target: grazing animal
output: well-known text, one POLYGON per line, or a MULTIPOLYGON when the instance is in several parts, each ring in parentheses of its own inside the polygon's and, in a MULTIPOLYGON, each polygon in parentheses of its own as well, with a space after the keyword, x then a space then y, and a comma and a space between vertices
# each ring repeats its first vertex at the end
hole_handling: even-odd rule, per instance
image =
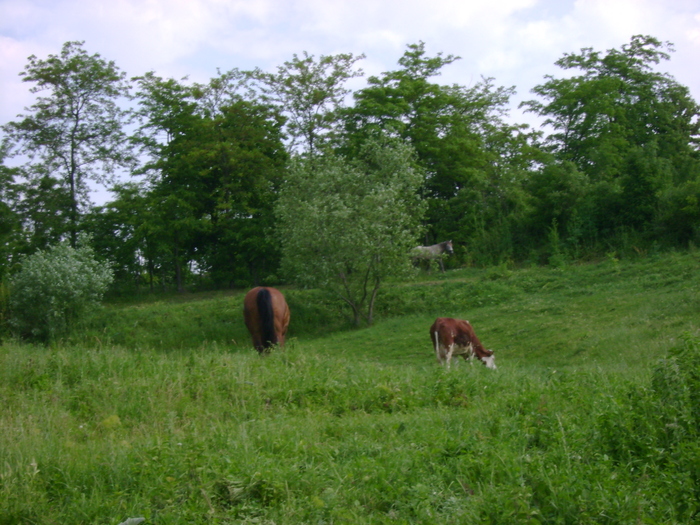
POLYGON ((449 318, 437 318, 430 329, 430 334, 435 350, 438 361, 449 368, 452 356, 461 356, 469 362, 474 356, 481 361, 487 368, 496 369, 494 353, 490 350, 485 349, 477 337, 469 321, 449 318))
POLYGON ((419 262, 423 260, 431 261, 437 259, 440 265, 442 272, 444 272, 443 254, 447 253, 449 255, 454 253, 453 248, 452 241, 448 240, 440 243, 429 246, 417 246, 412 251, 412 259, 419 262))
POLYGON ((244 317, 245 323, 252 337, 253 344, 260 354, 269 352, 269 348, 276 344, 283 346, 290 319, 290 312, 284 296, 279 290, 269 287, 256 287, 249 291, 244 298, 244 317))

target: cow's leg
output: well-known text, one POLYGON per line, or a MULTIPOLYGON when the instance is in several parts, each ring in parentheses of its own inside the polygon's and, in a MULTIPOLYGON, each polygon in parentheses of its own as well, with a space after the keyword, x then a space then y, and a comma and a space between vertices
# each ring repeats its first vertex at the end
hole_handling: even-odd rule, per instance
POLYGON ((442 357, 443 353, 439 340, 439 335, 437 331, 436 330, 433 334, 433 338, 436 356, 438 363, 442 364, 444 362, 443 361, 442 357))
POLYGON ((465 351, 463 355, 464 359, 467 361, 473 366, 474 359, 475 355, 473 347, 474 346, 470 343, 466 348, 465 346, 465 351))
POLYGON ((449 346, 447 353, 446 361, 447 363, 447 369, 450 369, 451 362, 454 350, 454 343, 449 346))

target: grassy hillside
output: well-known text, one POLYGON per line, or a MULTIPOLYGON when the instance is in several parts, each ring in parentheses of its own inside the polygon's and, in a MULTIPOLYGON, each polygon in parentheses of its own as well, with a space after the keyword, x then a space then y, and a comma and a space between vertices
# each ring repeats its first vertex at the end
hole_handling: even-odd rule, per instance
POLYGON ((391 284, 383 293, 377 325, 350 331, 335 303, 318 292, 286 290, 292 310, 292 337, 287 350, 260 359, 251 348, 241 320, 241 294, 214 294, 164 299, 148 303, 110 305, 71 341, 48 348, 5 343, 0 352, 0 523, 121 523, 129 517, 144 516, 147 523, 688 523, 700 520, 700 427, 699 254, 691 253, 563 268, 464 270, 423 276, 416 282, 391 284), (496 351, 498 371, 462 364, 447 372, 436 364, 427 331, 437 314, 469 318, 483 342, 496 351))
MULTIPOLYGON (((484 343, 495 350, 504 366, 540 365, 557 366, 577 366, 593 363, 616 367, 645 365, 666 348, 683 332, 697 329, 700 309, 700 253, 667 255, 633 261, 606 260, 597 264, 570 266, 563 269, 537 268, 510 270, 503 268, 458 270, 441 274, 424 274, 415 282, 388 284, 380 294, 376 327, 352 331, 340 303, 317 291, 284 290, 292 311, 290 336, 316 350, 337 353, 353 358, 360 356, 385 362, 422 364, 431 353, 427 330, 436 316, 462 317, 471 321, 484 343)), ((173 296, 145 303, 108 305, 85 330, 75 335, 70 343, 93 345, 113 345, 133 349, 151 348, 164 351, 196 349, 211 344, 227 347, 231 352, 250 352, 249 336, 242 322, 242 299, 245 291, 173 296)))

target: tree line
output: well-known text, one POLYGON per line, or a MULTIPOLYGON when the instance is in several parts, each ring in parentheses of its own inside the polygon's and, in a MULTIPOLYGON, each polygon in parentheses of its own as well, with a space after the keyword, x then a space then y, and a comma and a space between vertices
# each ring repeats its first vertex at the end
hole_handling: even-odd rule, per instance
POLYGON ((365 87, 350 92, 346 82, 364 74, 358 66, 364 55, 296 56, 273 71, 220 71, 206 84, 161 77, 152 72, 131 79, 112 62, 86 51, 82 42, 66 42, 59 54, 43 59, 32 56, 21 75, 38 97, 16 120, 3 125, 0 160, 0 279, 16 272, 25 256, 64 242, 75 246, 87 241, 98 258, 111 264, 117 288, 182 289, 189 285, 218 288, 289 281, 310 284, 333 280, 352 303, 373 301, 377 282, 409 265, 409 246, 451 239, 456 247, 451 266, 521 262, 557 264, 606 253, 683 247, 700 242, 700 109, 687 88, 655 67, 671 57, 672 44, 639 34, 619 49, 564 54, 556 63, 562 75, 545 77, 522 107, 544 120, 541 131, 508 121, 508 108, 515 88, 500 87, 489 77, 469 86, 439 84, 440 73, 460 57, 440 53, 429 57, 422 42, 408 45, 395 70, 367 78, 365 87), (112 191, 113 199, 100 207, 90 204, 89 185, 99 183, 112 191))

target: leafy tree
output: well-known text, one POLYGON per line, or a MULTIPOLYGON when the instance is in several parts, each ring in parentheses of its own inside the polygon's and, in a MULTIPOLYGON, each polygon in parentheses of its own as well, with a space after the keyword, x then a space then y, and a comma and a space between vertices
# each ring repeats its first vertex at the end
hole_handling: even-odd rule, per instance
POLYGON ((585 201, 591 190, 591 184, 588 176, 578 170, 573 162, 557 162, 555 158, 546 157, 540 169, 531 174, 525 183, 524 188, 528 196, 528 209, 522 234, 528 239, 530 248, 535 252, 545 251, 553 236, 564 241, 562 248, 567 251, 560 256, 581 257, 582 243, 594 241, 596 235, 595 226, 584 222, 582 216, 590 216, 585 211, 585 201))
POLYGON ((692 180, 687 181, 676 186, 666 188, 662 191, 659 199, 658 220, 665 239, 677 245, 693 242, 696 246, 700 244, 700 176, 692 180))
POLYGON ((163 249, 154 251, 154 246, 161 246, 153 234, 149 236, 150 214, 148 194, 142 185, 131 183, 117 185, 113 189, 116 198, 102 206, 94 208, 86 215, 84 228, 91 236, 91 244, 98 258, 109 262, 114 272, 115 282, 129 289, 140 286, 146 279, 152 292, 154 288, 155 261, 167 251, 163 249))
POLYGON ((173 79, 162 79, 151 72, 134 79, 138 86, 136 96, 140 105, 137 115, 142 123, 137 136, 150 160, 136 173, 147 174, 150 186, 147 199, 149 212, 144 214, 145 226, 151 236, 158 237, 168 252, 178 292, 184 290, 184 269, 193 258, 195 238, 201 232, 202 226, 197 202, 207 195, 196 170, 187 159, 192 143, 197 140, 197 132, 202 119, 197 114, 197 106, 190 87, 173 79))
POLYGON ((352 311, 355 324, 359 325, 363 317, 371 325, 377 293, 384 280, 412 271, 408 253, 418 238, 424 206, 417 192, 424 176, 414 163, 412 148, 397 141, 369 141, 360 151, 356 159, 346 159, 329 153, 318 158, 296 159, 281 193, 276 209, 279 222, 279 237, 282 243, 283 269, 298 283, 305 286, 320 286, 338 296, 352 311))
MULTIPOLYGON (((46 96, 39 95, 35 103, 28 108, 29 115, 20 116, 20 120, 3 125, 3 129, 16 148, 15 153, 26 155, 29 159, 24 172, 33 180, 55 180, 69 196, 68 208, 63 212, 70 219, 67 226, 72 246, 76 246, 81 208, 88 202, 87 181, 108 182, 118 168, 128 166, 132 158, 123 129, 126 114, 118 105, 119 99, 128 96, 129 85, 115 64, 102 59, 99 54, 89 55, 83 48, 82 42, 66 42, 60 55, 51 55, 46 59, 40 59, 33 55, 21 75, 24 81, 35 83, 30 92, 35 93, 49 92, 46 96)), ((58 231, 58 236, 63 235, 67 231, 58 231)))
POLYGON ((38 249, 45 249, 60 242, 71 227, 71 201, 69 192, 58 179, 48 176, 32 177, 22 183, 16 184, 14 188, 14 207, 20 222, 21 230, 16 248, 17 253, 24 254, 29 254, 38 249))
POLYGON ((279 257, 267 239, 266 231, 272 225, 272 203, 287 157, 281 134, 283 120, 275 108, 255 100, 247 100, 239 92, 245 81, 245 76, 234 71, 219 76, 206 85, 197 84, 190 86, 174 80, 165 80, 150 74, 138 79, 142 138, 151 158, 142 170, 149 175, 149 236, 159 238, 171 251, 178 289, 183 290, 183 273, 190 262, 196 261, 200 272, 206 272, 218 284, 241 281, 247 284, 260 278, 259 272, 273 272, 279 257))
MULTIPOLYGON (((345 112, 346 128, 350 137, 358 137, 360 145, 368 134, 378 133, 410 140, 416 145, 422 142, 420 138, 446 131, 450 127, 451 116, 448 108, 456 103, 459 96, 452 88, 431 83, 429 79, 440 74, 441 69, 460 58, 452 55, 445 57, 440 53, 435 57, 425 57, 425 44, 421 42, 410 46, 399 61, 401 69, 384 73, 379 77, 373 76, 368 79, 368 87, 354 93, 355 105, 345 112)), ((461 91, 455 85, 454 89, 461 91)))
POLYGON ((688 153, 693 144, 697 147, 700 143, 697 119, 698 107, 691 99, 687 88, 681 86, 669 75, 653 71, 653 66, 670 58, 669 52, 673 50, 671 43, 662 43, 653 37, 637 35, 620 50, 610 49, 604 56, 590 48, 583 48, 580 54, 566 54, 555 63, 564 70, 580 70, 582 74, 561 79, 548 75, 547 82, 534 88, 533 92, 543 98, 544 102, 534 100, 522 103, 528 110, 546 118, 545 123, 555 130, 548 138, 549 147, 563 159, 572 161, 596 179, 609 178, 618 175, 626 158, 624 154, 632 146, 642 146, 656 141, 671 153, 688 153))
POLYGON ((355 93, 355 106, 345 111, 346 153, 352 155, 356 144, 362 144, 368 135, 386 135, 409 141, 416 150, 418 161, 424 169, 426 176, 422 190, 428 204, 426 219, 427 243, 451 238, 459 246, 480 246, 479 256, 485 258, 511 251, 512 223, 518 220, 523 200, 521 183, 532 166, 535 156, 531 145, 534 136, 525 132, 525 127, 505 123, 506 108, 513 89, 494 86, 492 79, 483 79, 470 88, 457 85, 439 85, 432 80, 445 68, 460 58, 452 55, 427 56, 424 43, 410 45, 399 61, 400 68, 368 79, 368 87, 355 93), (499 240, 490 247, 486 246, 493 240, 499 240))
POLYGON ((207 232, 198 262, 217 284, 255 284, 275 273, 279 265, 279 251, 270 234, 274 224, 273 207, 288 158, 283 142, 282 130, 285 120, 277 108, 255 98, 253 92, 247 89, 244 74, 233 71, 214 79, 206 86, 199 86, 198 105, 203 116, 202 129, 198 135, 199 143, 191 157, 201 168, 201 175, 210 182, 210 199, 205 214, 208 224, 207 232), (227 84, 232 86, 224 97, 219 95, 227 84))
POLYGON ((340 109, 349 90, 343 86, 350 79, 362 76, 362 71, 353 69, 356 62, 364 58, 364 55, 343 54, 315 57, 305 52, 301 58, 294 54, 293 59, 278 67, 277 73, 267 73, 257 69, 252 76, 258 80, 266 97, 280 108, 288 118, 287 131, 291 138, 290 150, 295 150, 297 146, 304 152, 312 155, 333 137, 334 132, 340 121, 340 109))
POLYGON ((25 260, 20 271, 12 277, 10 284, 10 325, 22 336, 47 342, 63 334, 98 304, 112 280, 112 273, 108 264, 95 261, 93 250, 87 246, 73 248, 64 242, 45 251, 39 250, 25 260))
POLYGON ((547 139, 547 145, 560 161, 572 163, 591 180, 586 209, 594 215, 587 217, 602 236, 609 236, 616 228, 623 227, 651 233, 659 222, 658 211, 663 207, 662 196, 674 194, 669 189, 695 181, 700 174, 700 157, 698 153, 700 142, 700 108, 692 99, 687 88, 678 84, 670 75, 654 71, 654 66, 669 58, 672 45, 648 36, 637 35, 619 49, 610 49, 604 54, 585 47, 580 53, 566 54, 555 63, 563 69, 581 73, 562 78, 546 77, 546 81, 532 90, 543 100, 534 100, 523 103, 527 109, 545 118, 545 122, 553 131, 547 139))
POLYGON ((18 170, 5 166, 6 147, 6 143, 0 143, 0 286, 11 265, 11 260, 14 253, 18 237, 20 221, 14 206, 16 199, 14 183, 18 170))

